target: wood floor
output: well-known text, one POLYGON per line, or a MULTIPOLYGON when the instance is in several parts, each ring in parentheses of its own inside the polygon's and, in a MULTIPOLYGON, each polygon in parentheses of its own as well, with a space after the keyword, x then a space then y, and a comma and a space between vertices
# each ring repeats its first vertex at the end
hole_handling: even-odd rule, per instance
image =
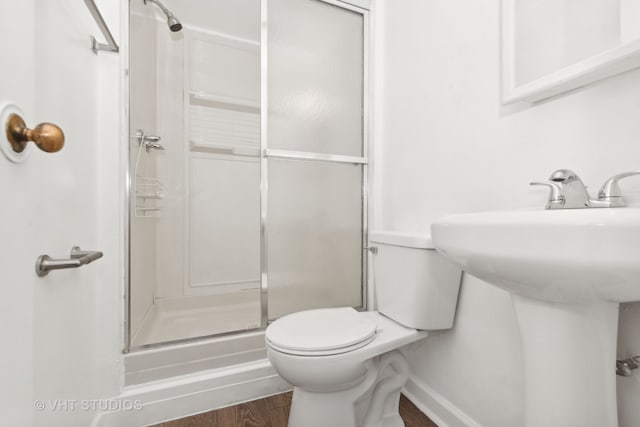
MULTIPOLYGON (((289 392, 213 411, 159 424, 152 427, 286 427, 291 401, 291 392, 289 392)), ((438 426, 416 408, 405 396, 401 396, 400 405, 400 414, 404 421, 406 427, 436 427, 438 426)))

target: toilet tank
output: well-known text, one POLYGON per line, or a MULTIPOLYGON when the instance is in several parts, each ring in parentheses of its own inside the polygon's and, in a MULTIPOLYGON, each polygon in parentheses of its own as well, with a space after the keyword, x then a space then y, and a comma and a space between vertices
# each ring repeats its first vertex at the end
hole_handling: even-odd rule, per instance
POLYGON ((461 270, 434 250, 430 236, 383 231, 373 231, 369 233, 370 246, 378 249, 372 256, 375 294, 379 312, 408 327, 424 330, 432 330, 447 329, 453 326, 461 277, 461 270))

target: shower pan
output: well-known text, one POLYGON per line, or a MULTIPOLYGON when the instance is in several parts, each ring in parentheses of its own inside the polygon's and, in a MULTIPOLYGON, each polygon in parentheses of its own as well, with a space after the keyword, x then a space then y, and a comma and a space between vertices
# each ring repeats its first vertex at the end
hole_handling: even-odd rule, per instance
POLYGON ((338 0, 197 0, 186 2, 147 0, 130 0, 129 85, 129 222, 127 324, 125 352, 193 341, 215 343, 216 339, 247 335, 252 352, 269 321, 291 312, 318 307, 351 306, 362 310, 366 304, 367 257, 365 252, 368 216, 368 67, 367 62, 368 10, 338 0))

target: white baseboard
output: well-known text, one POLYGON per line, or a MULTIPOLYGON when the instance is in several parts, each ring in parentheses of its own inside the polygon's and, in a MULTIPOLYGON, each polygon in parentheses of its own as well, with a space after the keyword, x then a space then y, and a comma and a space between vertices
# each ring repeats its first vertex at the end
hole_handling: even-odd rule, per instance
MULTIPOLYGON (((135 404, 136 409, 105 412, 97 414, 90 427, 143 427, 208 411, 288 391, 293 388, 275 372, 267 359, 222 369, 217 369, 124 388, 119 396, 108 400, 128 403, 116 406, 128 408, 135 404)), ((403 390, 407 398, 440 427, 483 427, 440 394, 416 378, 410 377, 403 390)))
POLYGON ((403 392, 407 398, 440 427, 482 427, 482 426, 444 397, 430 387, 414 377, 410 377, 405 386, 403 392))
POLYGON ((127 408, 136 407, 132 410, 120 410, 98 413, 93 421, 92 427, 142 427, 192 415, 288 391, 292 389, 274 370, 267 359, 246 364, 163 380, 124 388, 119 396, 110 400, 124 404, 115 407, 127 408))

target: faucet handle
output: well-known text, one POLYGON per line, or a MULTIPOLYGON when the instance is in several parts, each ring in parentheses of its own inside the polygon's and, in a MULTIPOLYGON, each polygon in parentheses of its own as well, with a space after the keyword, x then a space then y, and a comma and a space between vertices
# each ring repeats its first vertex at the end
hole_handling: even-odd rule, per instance
POLYGON ((598 200, 601 201, 608 202, 611 207, 622 207, 627 205, 622 195, 622 193, 618 183, 623 178, 640 175, 640 170, 627 172, 618 174, 610 178, 603 184, 598 193, 598 200))
POLYGON ((545 186, 549 187, 550 191, 548 202, 546 206, 546 209, 560 208, 564 206, 565 198, 562 191, 562 187, 558 184, 554 182, 530 182, 529 186, 530 185, 534 186, 535 185, 545 186))

